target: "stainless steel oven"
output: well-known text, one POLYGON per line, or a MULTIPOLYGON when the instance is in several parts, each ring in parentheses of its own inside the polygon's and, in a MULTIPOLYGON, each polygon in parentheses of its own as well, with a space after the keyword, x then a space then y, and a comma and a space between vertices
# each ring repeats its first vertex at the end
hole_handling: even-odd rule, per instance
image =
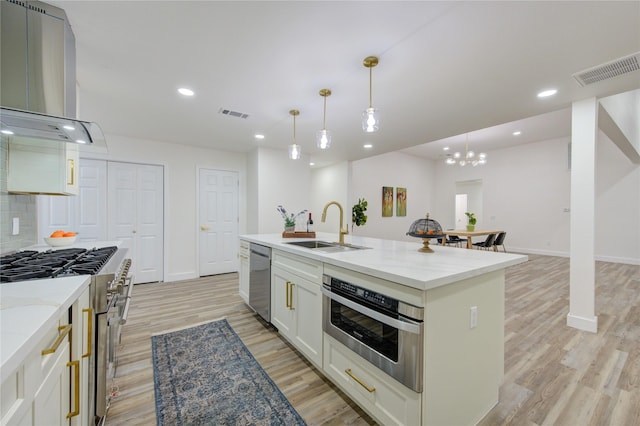
POLYGON ((424 309, 325 274, 323 278, 323 330, 337 340, 375 366, 414 391, 421 392, 423 385, 423 377, 424 309))

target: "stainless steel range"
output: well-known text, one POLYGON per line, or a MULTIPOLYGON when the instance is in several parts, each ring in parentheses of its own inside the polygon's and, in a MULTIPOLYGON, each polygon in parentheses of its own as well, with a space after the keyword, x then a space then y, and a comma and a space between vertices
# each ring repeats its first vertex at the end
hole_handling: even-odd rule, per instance
POLYGON ((133 287, 133 279, 128 275, 132 260, 126 258, 128 249, 120 249, 116 245, 90 249, 72 248, 42 251, 24 250, 0 257, 0 282, 15 282, 36 279, 56 278, 77 275, 91 275, 90 295, 93 313, 92 321, 95 326, 92 332, 93 347, 97 350, 92 353, 90 362, 89 405, 93 411, 91 418, 97 423, 103 422, 110 402, 112 383, 115 374, 117 363, 116 347, 120 337, 120 327, 126 320, 133 287))

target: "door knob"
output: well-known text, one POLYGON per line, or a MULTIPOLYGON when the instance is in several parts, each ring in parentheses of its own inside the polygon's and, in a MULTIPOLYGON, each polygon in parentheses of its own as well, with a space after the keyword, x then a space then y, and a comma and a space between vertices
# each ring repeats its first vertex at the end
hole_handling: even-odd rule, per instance
POLYGON ((201 225, 200 229, 204 231, 209 230, 209 227, 204 225, 201 225))

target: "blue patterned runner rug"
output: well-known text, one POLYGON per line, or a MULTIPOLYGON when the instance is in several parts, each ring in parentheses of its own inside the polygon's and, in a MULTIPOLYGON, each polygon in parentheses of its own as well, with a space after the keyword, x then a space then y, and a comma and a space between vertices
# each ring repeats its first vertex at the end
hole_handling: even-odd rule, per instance
POLYGON ((306 424, 255 359, 225 319, 165 334, 152 336, 152 344, 157 425, 193 425, 305 425, 306 424))

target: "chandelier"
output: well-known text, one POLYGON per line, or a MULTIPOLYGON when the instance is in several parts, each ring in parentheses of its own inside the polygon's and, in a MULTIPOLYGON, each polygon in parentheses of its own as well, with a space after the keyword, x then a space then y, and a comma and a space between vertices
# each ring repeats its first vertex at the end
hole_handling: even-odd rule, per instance
POLYGON ((466 144, 464 153, 458 152, 453 153, 455 154, 448 154, 445 163, 451 165, 456 165, 462 166, 471 165, 474 167, 478 165, 482 165, 486 164, 487 154, 482 152, 477 155, 473 151, 469 151, 468 146, 468 133, 466 136, 466 144))

